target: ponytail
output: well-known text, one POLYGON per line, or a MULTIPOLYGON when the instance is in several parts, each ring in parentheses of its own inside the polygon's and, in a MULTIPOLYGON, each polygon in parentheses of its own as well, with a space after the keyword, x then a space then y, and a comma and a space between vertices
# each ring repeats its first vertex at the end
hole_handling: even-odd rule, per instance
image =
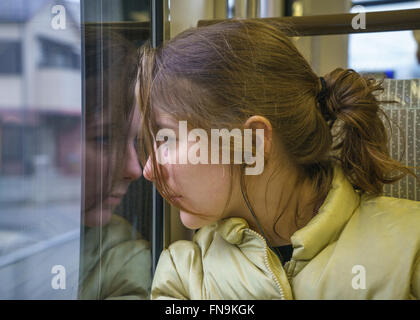
POLYGON ((332 149, 334 156, 340 163, 345 174, 356 189, 372 196, 382 195, 383 185, 393 183, 409 174, 420 180, 410 168, 391 158, 388 149, 388 134, 380 115, 385 118, 390 128, 390 120, 385 112, 381 108, 375 93, 383 91, 382 84, 373 79, 366 79, 353 70, 338 68, 325 76, 324 112, 330 113, 327 119, 331 126, 337 120, 337 125, 332 129, 333 139, 332 149))

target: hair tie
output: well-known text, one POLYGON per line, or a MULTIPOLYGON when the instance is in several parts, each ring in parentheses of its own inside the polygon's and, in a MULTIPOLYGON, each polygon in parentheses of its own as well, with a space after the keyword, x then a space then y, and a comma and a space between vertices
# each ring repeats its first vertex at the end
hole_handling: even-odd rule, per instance
POLYGON ((325 96, 326 92, 326 82, 324 78, 322 77, 318 78, 320 79, 321 85, 322 86, 321 89, 320 95, 321 95, 325 96))
POLYGON ((330 112, 328 109, 326 102, 326 97, 328 92, 327 87, 326 80, 322 77, 320 77, 321 86, 321 90, 317 96, 317 100, 320 107, 320 110, 323 116, 326 121, 333 120, 337 119, 336 118, 333 114, 332 116, 330 112))

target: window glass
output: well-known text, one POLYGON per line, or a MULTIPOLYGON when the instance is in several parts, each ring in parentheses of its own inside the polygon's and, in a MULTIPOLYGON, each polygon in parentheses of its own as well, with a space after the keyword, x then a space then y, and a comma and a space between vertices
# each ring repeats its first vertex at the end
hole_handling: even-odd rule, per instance
MULTIPOLYGON (((373 74, 383 77, 397 79, 407 79, 420 78, 420 55, 419 51, 420 35, 420 30, 414 31, 405 31, 353 34, 349 35, 349 67, 361 72, 373 74)), ((354 4, 363 5, 364 12, 416 9, 420 8, 420 1, 410 1, 394 3, 387 3, 380 5, 369 5, 369 2, 362 2, 360 1, 354 4)), ((352 8, 352 12, 360 12, 360 8, 356 6, 352 8)))
POLYGON ((79 3, 63 1, 64 2, 33 0, 29 1, 1 0, 0 5, 0 284, 0 299, 77 299, 78 288, 80 244, 81 174, 81 130, 82 126, 81 107, 81 75, 80 62, 81 52, 79 3), (53 48, 66 48, 56 53, 45 55, 45 42, 53 48), (39 60, 53 69, 40 68, 39 60), (71 64, 68 57, 61 59, 69 53, 73 54, 71 64))
POLYGON ((139 118, 134 90, 136 78, 137 48, 150 37, 149 0, 88 0, 1 0, 0 6, 0 244, 0 299, 105 299, 109 298, 148 299, 151 283, 152 185, 143 178, 137 154, 137 136, 139 118))
POLYGON ((39 41, 41 48, 41 58, 40 67, 49 68, 66 68, 80 70, 80 54, 74 50, 71 46, 44 38, 40 37, 39 41))
POLYGON ((143 178, 137 152, 137 137, 140 121, 134 90, 136 83, 138 57, 137 48, 149 38, 149 12, 148 1, 91 1, 83 2, 84 19, 83 23, 84 63, 84 116, 85 124, 83 149, 84 157, 83 194, 79 299, 107 299, 112 298, 145 299, 149 297, 152 276, 151 271, 151 241, 152 185, 143 178))

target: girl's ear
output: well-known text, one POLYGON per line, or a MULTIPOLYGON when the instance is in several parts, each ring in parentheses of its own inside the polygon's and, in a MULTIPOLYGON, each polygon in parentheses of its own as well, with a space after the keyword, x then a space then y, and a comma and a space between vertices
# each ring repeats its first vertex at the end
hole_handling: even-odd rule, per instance
POLYGON ((244 125, 244 129, 263 129, 264 131, 264 156, 265 158, 270 154, 272 146, 272 139, 273 133, 272 126, 269 120, 266 118, 262 116, 252 116, 247 119, 247 120, 244 125))

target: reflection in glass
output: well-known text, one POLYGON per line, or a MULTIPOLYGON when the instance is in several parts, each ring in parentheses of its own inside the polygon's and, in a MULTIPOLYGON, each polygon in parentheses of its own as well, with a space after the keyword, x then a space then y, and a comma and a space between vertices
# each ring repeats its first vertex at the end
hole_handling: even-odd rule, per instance
MULTIPOLYGON (((152 185, 145 182, 137 154, 137 137, 140 121, 135 95, 138 56, 137 49, 148 37, 148 23, 142 28, 137 25, 136 33, 122 27, 120 23, 101 23, 105 21, 124 20, 127 13, 119 1, 107 2, 90 1, 84 4, 87 21, 84 25, 84 86, 85 90, 84 99, 85 130, 84 147, 84 185, 82 220, 81 256, 79 288, 79 299, 149 299, 151 280, 150 222, 152 185)), ((145 18, 142 14, 130 12, 132 16, 145 18)))
POLYGON ((124 296, 137 296, 141 298, 147 298, 151 280, 150 271, 150 256, 149 243, 137 232, 133 233, 131 225, 124 219, 113 213, 125 195, 131 182, 138 180, 142 174, 136 151, 137 132, 140 120, 138 110, 135 106, 134 88, 136 77, 136 47, 119 35, 109 30, 103 30, 100 26, 85 29, 85 61, 86 94, 85 109, 86 118, 85 143, 85 188, 83 217, 84 233, 82 257, 80 299, 100 299, 124 296))

